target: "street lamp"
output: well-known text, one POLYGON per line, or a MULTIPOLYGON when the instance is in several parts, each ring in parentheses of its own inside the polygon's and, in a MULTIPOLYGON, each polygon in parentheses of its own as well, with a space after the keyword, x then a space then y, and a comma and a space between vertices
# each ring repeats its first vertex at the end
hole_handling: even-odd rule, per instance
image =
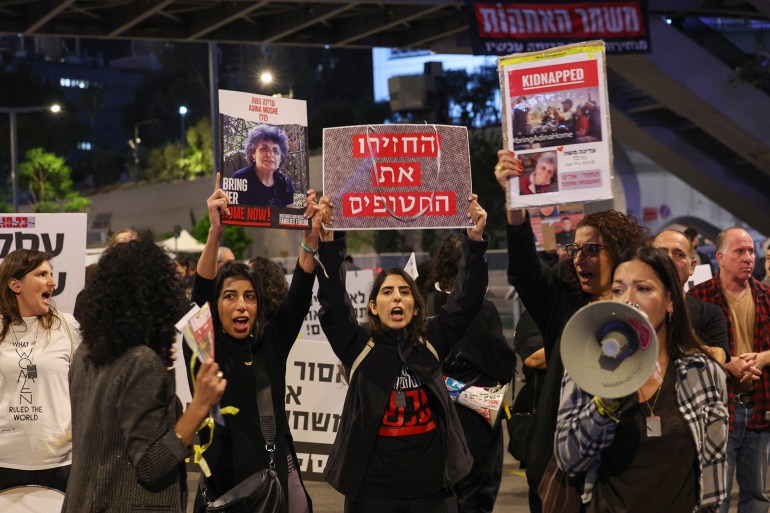
POLYGON ((182 155, 184 156, 186 146, 185 125, 185 118, 188 111, 186 106, 183 105, 179 107, 178 111, 180 115, 181 125, 181 145, 182 155))
POLYGON ((0 107, 0 112, 9 114, 10 122, 11 169, 12 194, 13 210, 14 214, 18 212, 18 194, 17 171, 17 114, 40 112, 49 111, 53 113, 57 113, 61 111, 61 107, 57 104, 47 106, 20 107, 16 108, 12 107, 0 107))
POLYGON ((133 168, 132 177, 134 180, 138 180, 140 159, 139 156, 139 146, 141 143, 141 139, 139 135, 139 127, 143 125, 154 123, 158 121, 156 118, 138 121, 134 126, 134 134, 133 138, 128 140, 128 144, 132 151, 134 167, 133 168))

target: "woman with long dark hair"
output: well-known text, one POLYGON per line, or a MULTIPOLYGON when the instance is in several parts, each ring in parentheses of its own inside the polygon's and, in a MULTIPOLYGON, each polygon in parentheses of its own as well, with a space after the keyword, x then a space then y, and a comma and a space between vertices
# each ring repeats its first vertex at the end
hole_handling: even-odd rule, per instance
POLYGON ((190 445, 198 427, 221 396, 227 384, 214 361, 202 366, 197 376, 197 387, 191 403, 181 416, 173 375, 167 370, 171 363, 170 351, 175 337, 174 324, 183 312, 184 292, 177 278, 172 261, 147 234, 138 239, 116 245, 103 254, 82 297, 82 323, 83 345, 76 353, 70 374, 73 420, 73 462, 63 509, 65 513, 87 511, 129 512, 139 510, 185 513, 187 499, 185 461, 192 453, 190 445))
POLYGON ((592 396, 579 388, 567 374, 564 379, 557 423, 555 454, 560 467, 569 474, 585 473, 585 498, 588 512, 622 511, 633 512, 659 511, 689 513, 695 511, 715 511, 726 495, 726 452, 728 425, 726 378, 718 363, 713 360, 691 327, 681 285, 673 264, 665 251, 649 247, 643 247, 621 259, 615 270, 612 287, 612 300, 631 304, 646 314, 658 338, 657 367, 644 385, 628 397, 618 400, 610 400, 592 396))
POLYGON ((319 275, 320 322, 334 351, 344 365, 350 379, 339 428, 325 471, 325 479, 346 497, 344 510, 348 513, 404 513, 414 511, 437 513, 456 511, 456 500, 452 495, 452 486, 470 472, 472 460, 460 423, 447 391, 441 370, 442 362, 465 331, 481 307, 488 281, 484 229, 487 215, 472 196, 469 200, 469 217, 472 224, 462 242, 462 255, 453 291, 436 316, 428 318, 424 300, 411 276, 400 269, 386 269, 379 273, 372 286, 367 309, 368 323, 360 327, 345 287, 345 236, 320 244, 321 259, 330 277, 319 275))
POLYGON ((35 250, 19 249, 8 254, 0 264, 0 315, 2 322, 0 329, 0 490, 18 485, 38 485, 65 491, 72 456, 71 421, 68 375, 72 358, 81 341, 78 324, 71 315, 58 312, 52 300, 56 285, 51 262, 52 255, 35 250))
MULTIPOLYGON (((196 501, 195 512, 204 511, 207 501, 213 501, 248 477, 269 465, 269 456, 260 426, 256 397, 255 357, 264 359, 270 383, 276 428, 275 445, 275 461, 279 479, 288 498, 285 510, 289 513, 305 513, 312 510, 310 499, 304 488, 285 411, 285 386, 286 360, 310 308, 316 263, 313 257, 318 245, 321 222, 321 213, 312 190, 307 193, 305 214, 311 226, 302 233, 298 259, 287 296, 269 321, 260 277, 247 264, 236 262, 225 263, 217 272, 216 261, 219 245, 224 229, 220 217, 228 212, 228 196, 218 187, 206 202, 211 225, 205 247, 198 262, 192 297, 197 304, 210 303, 215 333, 215 358, 230 384, 221 401, 222 409, 227 412, 237 408, 237 413, 223 415, 224 425, 214 424, 200 432, 202 443, 211 442, 203 454, 211 473, 202 483, 196 501)), ((190 363, 191 353, 185 348, 185 359, 190 363)))

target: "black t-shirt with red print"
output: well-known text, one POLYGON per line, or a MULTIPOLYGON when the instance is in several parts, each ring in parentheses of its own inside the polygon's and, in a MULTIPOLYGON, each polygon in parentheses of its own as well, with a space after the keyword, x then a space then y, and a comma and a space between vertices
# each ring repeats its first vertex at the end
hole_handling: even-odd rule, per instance
POLYGON ((417 375, 411 373, 406 365, 402 365, 389 396, 382 418, 377 438, 361 491, 365 495, 374 497, 399 499, 419 497, 439 492, 443 486, 441 477, 444 460, 441 438, 431 406, 432 394, 417 375), (421 465, 413 465, 418 460, 421 465))

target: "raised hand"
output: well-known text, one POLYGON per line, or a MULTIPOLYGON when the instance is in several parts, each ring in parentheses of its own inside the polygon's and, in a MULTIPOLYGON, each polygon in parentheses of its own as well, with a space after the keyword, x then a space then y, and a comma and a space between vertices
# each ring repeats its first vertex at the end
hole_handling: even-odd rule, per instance
POLYGON ((470 239, 478 241, 483 240, 483 234, 486 223, 487 215, 486 210, 481 207, 478 202, 478 197, 476 194, 472 194, 468 199, 469 203, 467 216, 473 222, 474 226, 467 229, 467 234, 470 239))

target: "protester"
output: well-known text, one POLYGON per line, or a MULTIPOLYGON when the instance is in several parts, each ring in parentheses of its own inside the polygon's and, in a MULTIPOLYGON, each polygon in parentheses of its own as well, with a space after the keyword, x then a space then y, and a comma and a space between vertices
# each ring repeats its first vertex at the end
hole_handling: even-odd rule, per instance
POLYGON ((730 497, 734 473, 739 487, 738 513, 767 511, 770 501, 765 493, 770 445, 770 419, 766 412, 770 410, 770 381, 764 373, 770 359, 770 289, 752 277, 755 259, 753 238, 743 229, 735 226, 721 231, 716 240, 716 259, 719 266, 719 273, 711 279, 692 288, 687 292, 702 300, 719 305, 727 319, 731 360, 723 366, 730 377, 728 382, 730 419, 730 432, 727 451, 727 497, 719 511, 727 513, 730 507, 730 497))
POLYGON ((456 499, 450 496, 452 487, 470 471, 472 462, 457 414, 446 389, 440 364, 462 336, 482 305, 487 285, 486 238, 483 233, 487 215, 472 196, 469 202, 470 221, 474 224, 463 238, 462 257, 456 282, 447 302, 433 318, 426 319, 426 305, 411 276, 399 269, 387 269, 378 274, 371 289, 368 306, 368 325, 359 325, 345 286, 344 258, 345 238, 341 232, 324 234, 320 250, 321 260, 330 277, 318 274, 321 325, 335 353, 347 370, 349 385, 337 434, 324 474, 325 479, 345 497, 345 512, 350 513, 396 513, 416 511, 423 513, 456 511, 456 499))
MULTIPOLYGON (((443 365, 444 374, 469 386, 494 387, 509 383, 513 376, 515 365, 515 354, 504 336, 500 314, 492 302, 485 299, 481 309, 468 327, 465 333, 451 350, 443 365)), ((455 407, 474 462, 470 473, 455 486, 460 513, 492 513, 502 477, 503 457, 503 436, 501 422, 492 426, 476 412, 455 402, 455 407)), ((462 252, 462 236, 452 235, 445 239, 433 256, 434 289, 425 296, 428 317, 432 317, 446 304, 455 284, 462 252)))
POLYGON ((279 127, 263 124, 255 127, 249 134, 244 147, 250 165, 233 173, 233 179, 247 179, 247 190, 238 193, 238 204, 286 207, 293 206, 295 189, 290 177, 283 173, 282 169, 286 166, 288 154, 288 137, 279 127))
MULTIPOLYGON (((285 383, 286 361, 310 307, 316 264, 312 255, 317 247, 321 222, 321 213, 312 190, 307 192, 305 216, 312 220, 312 228, 302 233, 302 246, 288 294, 273 318, 268 321, 262 282, 255 272, 246 264, 231 262, 216 271, 216 259, 223 228, 220 219, 221 213, 229 213, 227 196, 219 187, 206 201, 211 226, 204 250, 199 258, 192 297, 199 306, 208 301, 211 305, 215 334, 215 357, 230 385, 222 397, 221 406, 225 412, 237 408, 237 413, 223 415, 225 425, 204 429, 200 435, 202 441, 213 440, 203 455, 212 474, 202 482, 193 510, 197 513, 204 511, 207 501, 213 501, 251 475, 269 466, 269 457, 261 431, 256 400, 255 358, 263 358, 269 375, 276 426, 275 455, 278 477, 288 499, 287 513, 306 513, 312 510, 311 502, 302 482, 285 409, 285 383)), ((185 357, 189 365, 191 354, 185 347, 185 357)))
POLYGON ((218 249, 217 258, 217 270, 227 263, 236 261, 235 253, 228 247, 222 246, 218 249))
POLYGON ((725 477, 727 430, 726 386, 724 374, 694 333, 690 324, 680 282, 671 261, 663 250, 644 246, 620 262, 613 273, 612 300, 632 305, 644 312, 655 330, 658 342, 656 369, 642 387, 623 399, 610 399, 595 397, 585 392, 566 374, 563 383, 557 425, 555 452, 559 467, 570 475, 586 473, 583 501, 588 501, 586 512, 624 511, 629 513, 713 511, 725 497, 725 477))
MULTIPOLYGON (((527 480, 531 488, 538 489, 547 464, 553 456, 553 446, 561 380, 564 370, 560 353, 560 339, 563 328, 574 312, 591 301, 609 299, 611 294, 612 268, 623 252, 648 244, 651 238, 647 229, 639 226, 634 218, 616 211, 604 211, 587 215, 578 223, 574 242, 566 247, 573 265, 564 267, 559 276, 544 272, 537 256, 532 228, 525 210, 507 210, 508 280, 516 289, 523 303, 542 332, 547 365, 546 374, 539 397, 527 460, 527 480)), ((509 179, 522 173, 521 161, 510 150, 499 150, 495 175, 502 188, 507 191, 509 179)), ((535 506, 532 511, 540 510, 535 506)))
MULTIPOLYGON (((719 363, 724 363, 729 360, 729 350, 726 319, 719 307, 710 303, 706 303, 691 295, 685 295, 685 301, 691 322, 696 334, 705 345, 712 357, 719 363)), ((692 275, 697 264, 697 260, 693 255, 689 240, 683 233, 675 230, 664 230, 657 235, 653 242, 653 246, 666 251, 673 263, 682 286, 683 287, 692 275)))
POLYGON ((249 260, 248 264, 256 273, 260 278, 263 291, 265 315, 265 320, 270 321, 279 310, 281 305, 288 294, 289 288, 284 271, 280 266, 268 258, 260 255, 249 260))
POLYGON ((72 357, 81 341, 78 324, 71 315, 58 312, 55 308, 52 298, 56 285, 52 274, 51 255, 34 250, 19 249, 9 253, 0 264, 0 314, 2 321, 0 332, 0 490, 18 485, 38 485, 65 491, 72 457, 70 399, 68 377, 72 357))
POLYGON ((171 260, 148 236, 118 245, 107 251, 98 262, 94 278, 85 290, 83 298, 83 346, 76 353, 70 374, 73 420, 73 463, 62 512, 102 511, 119 512, 148 511, 185 512, 187 499, 186 476, 184 460, 192 454, 190 445, 198 427, 221 396, 227 384, 214 361, 201 366, 197 376, 195 393, 184 414, 180 416, 173 377, 166 369, 171 363, 170 351, 175 337, 174 323, 182 315, 183 291, 171 260))

